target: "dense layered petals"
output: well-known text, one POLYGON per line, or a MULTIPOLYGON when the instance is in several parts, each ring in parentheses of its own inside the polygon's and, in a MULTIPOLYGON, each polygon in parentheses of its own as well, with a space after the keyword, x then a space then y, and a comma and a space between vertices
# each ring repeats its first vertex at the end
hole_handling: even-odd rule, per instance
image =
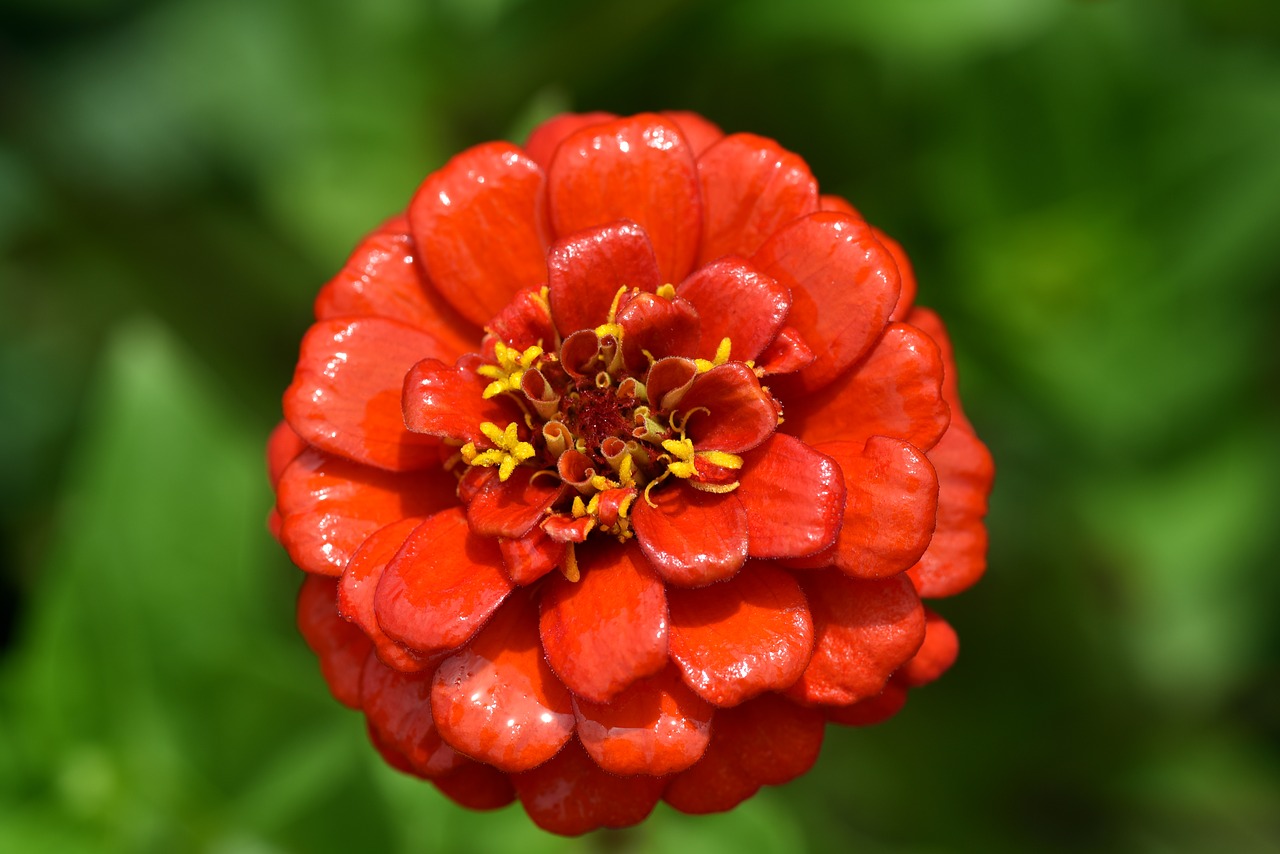
POLYGON ((912 687, 919 687, 934 681, 950 668, 958 658, 959 646, 958 635, 950 624, 938 614, 930 609, 925 608, 926 623, 924 640, 919 650, 900 670, 896 676, 912 687))
POLYGON ((794 221, 773 234, 751 258, 753 263, 792 292, 792 306, 787 323, 796 328, 818 357, 796 377, 801 390, 812 391, 826 385, 867 352, 879 336, 899 296, 900 283, 896 265, 865 223, 835 212, 818 212, 794 221))
POLYGON ((566 745, 554 758, 532 770, 512 777, 517 795, 530 818, 541 828, 561 835, 574 836, 602 827, 615 828, 630 826, 646 818, 661 797, 666 780, 651 776, 619 777, 602 770, 575 740, 566 745))
POLYGON ((521 410, 503 397, 483 398, 486 380, 468 367, 447 365, 435 359, 425 359, 413 366, 403 378, 403 421, 410 431, 457 441, 483 442, 487 440, 479 425, 488 422, 504 425, 519 417, 521 410))
POLYGON ((364 632, 373 643, 378 656, 387 665, 403 672, 421 671, 427 664, 428 660, 389 637, 382 629, 377 620, 375 606, 377 585, 387 564, 423 520, 417 516, 396 521, 374 533, 354 552, 343 573, 338 588, 338 605, 340 613, 364 632))
POLYGON ((466 760, 441 739, 431 716, 430 695, 434 669, 416 673, 403 673, 386 665, 375 655, 371 655, 365 664, 361 681, 361 705, 371 729, 380 743, 398 752, 408 763, 414 772, 424 777, 439 777, 458 769, 466 760))
POLYGON ((549 167, 555 151, 564 139, 581 129, 614 121, 618 117, 612 113, 598 111, 579 114, 563 114, 552 118, 542 123, 530 133, 523 147, 527 155, 539 165, 544 171, 549 167))
POLYGON ((674 122, 679 127, 692 149, 695 155, 700 155, 722 138, 725 134, 718 126, 698 114, 687 111, 663 111, 660 115, 674 122))
POLYGON ((481 325, 500 310, 519 289, 543 280, 545 268, 545 239, 540 208, 544 191, 544 176, 538 165, 513 144, 496 142, 479 145, 453 158, 444 168, 428 177, 412 200, 408 214, 410 229, 431 281, 455 309, 470 322, 481 325))
POLYGON ((562 140, 549 166, 547 194, 551 225, 560 236, 625 218, 639 224, 650 237, 664 282, 679 282, 692 268, 697 250, 702 213, 694 154, 675 122, 650 114, 583 128, 562 140))
POLYGON ((400 408, 405 373, 422 357, 444 355, 446 348, 432 335, 393 320, 372 317, 321 321, 314 325, 304 338, 294 380, 284 396, 284 414, 291 427, 309 444, 366 464, 397 471, 418 469, 440 462, 438 443, 429 437, 408 432, 400 408))
POLYGON ((558 329, 572 331, 591 328, 603 323, 619 288, 653 292, 663 283, 651 242, 643 228, 631 221, 620 221, 589 228, 563 238, 555 243, 547 255, 547 279, 551 314, 558 329))
POLYGON ((668 636, 667 599, 662 581, 635 547, 611 544, 579 554, 578 560, 584 571, 580 580, 574 583, 561 576, 550 578, 541 599, 540 636, 551 669, 578 697, 605 704, 635 681, 661 670, 667 662, 668 636))
POLYGON ((832 545, 840 529, 846 491, 841 471, 836 461, 789 435, 775 434, 760 447, 745 456, 740 488, 736 494, 747 514, 749 555, 759 558, 791 558, 814 554, 832 545))
POLYGON ((318 575, 308 575, 300 590, 296 606, 297 622, 300 633, 319 660, 322 674, 334 697, 349 708, 360 708, 361 673, 372 646, 369 639, 355 626, 342 619, 336 608, 336 580, 318 575))
POLYGON ((734 358, 744 361, 755 360, 778 335, 790 309, 791 298, 789 290, 758 270, 746 260, 738 257, 725 257, 699 268, 677 287, 677 294, 691 302, 697 310, 700 318, 700 341, 695 355, 710 359, 724 339, 730 339, 734 358))
POLYGON ((795 682, 808 664, 813 645, 813 625, 804 593, 790 573, 761 562, 750 563, 732 579, 714 586, 693 590, 672 590, 670 594, 671 630, 671 657, 694 692, 716 706, 733 706, 766 691, 785 689, 795 682))
POLYGON ((684 487, 676 487, 654 492, 651 505, 646 496, 636 503, 632 512, 636 536, 647 559, 668 583, 688 587, 705 585, 733 576, 746 561, 748 551, 747 512, 734 494, 711 494, 684 487))
POLYGON ((476 810, 493 810, 507 805, 515 800, 515 791, 508 775, 488 765, 464 758, 461 766, 449 774, 431 779, 432 784, 443 794, 462 806, 476 810))
POLYGON ((534 479, 532 470, 520 467, 504 482, 498 477, 490 477, 467 505, 467 520, 471 530, 482 536, 512 539, 523 537, 542 519, 550 506, 562 493, 563 485, 543 479, 534 479))
POLYGON ((778 424, 778 411, 771 395, 762 388, 754 372, 742 362, 735 361, 717 366, 698 376, 680 403, 680 410, 689 414, 686 421, 687 433, 697 447, 738 454, 748 451, 758 446, 773 434, 778 424))
POLYGON ((283 473, 290 463, 309 446, 285 421, 280 421, 272 431, 268 439, 267 452, 268 478, 273 488, 277 486, 283 473))

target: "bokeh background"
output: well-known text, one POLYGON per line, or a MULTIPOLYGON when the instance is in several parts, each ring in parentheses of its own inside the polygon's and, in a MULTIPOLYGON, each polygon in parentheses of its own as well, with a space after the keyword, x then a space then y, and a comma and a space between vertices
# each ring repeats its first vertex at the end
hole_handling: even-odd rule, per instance
POLYGON ((1280 851, 1280 32, 1274 0, 859 0, 603 3, 598 0, 2 0, 0 15, 0 850, 8 852, 615 851, 627 852, 966 851, 1280 851), (333 703, 292 623, 297 576, 266 532, 265 436, 276 420, 314 294, 366 230, 405 205, 420 179, 461 148, 491 138, 521 139, 534 122, 563 109, 697 109, 729 131, 757 131, 804 155, 828 192, 843 194, 908 248, 921 282, 921 302, 939 309, 954 331, 968 412, 997 458, 989 574, 977 588, 938 605, 963 639, 959 664, 885 726, 831 730, 813 773, 718 817, 690 819, 661 806, 644 827, 564 841, 533 829, 517 805, 489 816, 462 812, 423 784, 386 770, 366 744, 359 716, 333 703))

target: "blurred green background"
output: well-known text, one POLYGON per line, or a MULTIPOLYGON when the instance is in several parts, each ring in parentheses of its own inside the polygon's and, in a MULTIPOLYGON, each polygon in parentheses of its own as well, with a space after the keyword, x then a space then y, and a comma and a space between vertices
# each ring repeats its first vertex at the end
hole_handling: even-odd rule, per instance
POLYGON ((865 0, 604 3, 519 0, 4 0, 0 9, 0 850, 8 852, 551 851, 1280 851, 1280 311, 1280 14, 1273 0, 865 0), (919 272, 921 302, 939 309, 954 331, 968 412, 997 457, 990 572, 977 588, 937 606, 962 636, 960 663, 888 724, 863 731, 832 728, 814 773, 721 816, 691 820, 662 807, 644 827, 565 841, 533 830, 519 808, 473 815, 383 767, 365 741, 360 718, 331 701, 291 619, 297 576, 267 533, 263 452, 317 290, 366 230, 405 204, 419 181, 459 149, 490 138, 520 138, 535 121, 562 109, 652 110, 697 109, 728 130, 768 134, 806 158, 828 192, 841 193, 906 246, 919 272))

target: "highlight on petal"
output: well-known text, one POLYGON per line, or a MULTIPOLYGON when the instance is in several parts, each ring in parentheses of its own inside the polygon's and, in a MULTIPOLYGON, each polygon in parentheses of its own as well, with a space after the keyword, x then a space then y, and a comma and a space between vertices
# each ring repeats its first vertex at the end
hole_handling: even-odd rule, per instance
POLYGON ((798 375, 797 384, 802 391, 812 392, 827 384, 864 355, 878 339, 899 296, 900 282, 896 264, 865 223, 835 212, 818 212, 794 221, 771 236, 751 258, 753 263, 792 292, 792 306, 787 322, 798 330, 818 358, 798 375))
POLYGON ((378 529, 404 518, 429 515, 454 504, 454 477, 438 468, 409 473, 395 473, 362 465, 312 448, 303 452, 286 468, 277 487, 277 507, 281 517, 280 539, 293 563, 307 572, 331 575, 340 575, 357 548, 378 529))
POLYGON ((361 673, 372 647, 368 638, 356 627, 346 621, 337 613, 336 580, 309 574, 304 580, 299 593, 296 610, 298 628, 307 644, 319 659, 322 674, 332 694, 340 703, 351 708, 360 708, 361 673))
POLYGON ((563 485, 546 478, 533 479, 534 470, 526 467, 518 467, 505 482, 493 476, 488 481, 469 502, 467 508, 467 519, 472 531, 482 536, 512 539, 524 536, 542 519, 550 506, 561 494, 563 485))
POLYGON ((846 500, 844 478, 837 462, 790 435, 776 433, 759 447, 745 455, 740 487, 735 494, 746 510, 748 522, 748 553, 755 558, 801 557, 821 551, 834 543, 839 532, 846 500))
POLYGON ((618 828, 636 824, 648 816, 662 795, 666 779, 646 776, 620 777, 601 770, 574 739, 550 760, 535 769, 513 776, 512 781, 521 803, 532 820, 542 829, 565 836, 576 836, 601 827, 618 828))
POLYGON ((434 668, 424 672, 408 674, 400 672, 383 664, 376 655, 370 655, 364 667, 361 684, 361 704, 370 727, 379 741, 402 755, 415 773, 427 778, 442 776, 458 769, 466 760, 441 739, 431 716, 430 697, 434 668))
POLYGON ((641 374, 654 360, 669 356, 691 356, 695 354, 700 338, 700 318, 692 303, 678 296, 671 299, 642 292, 629 298, 617 314, 617 323, 623 330, 623 346, 626 363, 641 374))
POLYGON ((284 415, 291 426, 307 443, 365 464, 396 471, 420 469, 439 462, 439 443, 430 437, 413 434, 406 429, 401 409, 401 396, 406 374, 420 358, 443 355, 445 348, 429 334, 389 319, 371 317, 317 322, 305 335, 294 379, 284 397, 284 415))
POLYGON ((959 642, 957 634, 952 626, 938 614, 930 609, 925 608, 926 623, 924 640, 920 649, 900 670, 898 674, 908 686, 917 687, 925 685, 936 680, 953 665, 958 656, 959 642))
POLYGON ((853 579, 834 570, 806 577, 804 586, 810 605, 816 637, 812 658, 804 673, 785 694, 803 703, 844 706, 879 694, 892 674, 919 650, 924 637, 925 621, 923 608, 909 580, 903 575, 877 580, 853 579))
POLYGON ((731 354, 734 359, 745 361, 756 359, 777 336, 790 309, 791 298, 789 290, 758 270, 743 258, 729 256, 698 268, 677 287, 677 294, 691 302, 697 310, 700 318, 701 337, 696 356, 711 359, 723 338, 730 338, 732 346, 731 354))
POLYGON ((699 450, 716 450, 738 455, 758 446, 772 435, 778 426, 778 410, 770 394, 762 388, 753 371, 742 362, 734 361, 714 367, 696 377, 690 389, 680 402, 679 409, 689 414, 687 425, 688 434, 699 450), (704 407, 707 412, 697 412, 704 407))
POLYGON ((710 739, 713 707, 690 690, 674 665, 668 665, 662 672, 633 684, 606 703, 593 703, 579 697, 574 698, 578 738, 591 758, 604 770, 620 776, 640 774, 658 777, 684 770, 701 758, 710 739))
POLYGON ((494 142, 480 145, 459 154, 425 180, 409 205, 409 227, 431 281, 460 315, 480 326, 501 309, 518 290, 543 280, 545 240, 540 227, 544 181, 542 170, 517 147, 509 143, 494 142))
POLYGON ((406 672, 417 672, 427 666, 427 660, 388 637, 379 624, 375 612, 375 596, 378 583, 386 566, 415 528, 424 520, 420 516, 397 520, 374 533, 355 551, 342 574, 338 589, 338 607, 341 614, 364 632, 373 643, 378 657, 391 668, 406 672))
POLYGON ((552 316, 557 327, 564 336, 581 329, 593 329, 606 321, 609 309, 619 289, 625 287, 653 293, 662 283, 661 275, 649 236, 641 226, 628 219, 585 228, 558 240, 547 254, 547 279, 552 316))
POLYGON ((729 581, 695 590, 672 590, 668 593, 671 618, 671 656, 689 687, 702 698, 718 706, 733 706, 764 692, 785 689, 795 682, 808 664, 814 641, 813 625, 804 593, 789 572, 761 562, 752 562, 729 581))
POLYGON ((539 124, 530 134, 523 147, 527 155, 545 171, 549 166, 556 150, 564 139, 581 129, 612 121, 617 118, 616 114, 604 112, 590 112, 579 114, 563 114, 555 116, 539 124))
POLYGON ((535 527, 518 539, 499 539, 499 545, 508 577, 516 584, 522 586, 531 584, 552 570, 564 564, 567 549, 565 543, 554 540, 540 527, 535 527))
POLYGON ((579 697, 604 704, 639 679, 654 674, 666 665, 668 649, 668 624, 667 603, 663 583, 635 546, 611 544, 578 551, 577 560, 582 578, 573 583, 562 575, 550 579, 541 598, 540 635, 548 663, 559 678, 579 697))
POLYGON ((913 268, 907 255, 900 243, 873 226, 872 231, 875 237, 892 257, 899 273, 901 284, 899 296, 890 318, 895 321, 903 321, 912 311, 917 290, 917 284, 913 268))
POLYGON ((390 637, 416 650, 428 653, 456 648, 474 635, 514 588, 502 568, 501 554, 495 541, 470 532, 463 510, 455 507, 436 514, 415 528, 386 567, 378 583, 374 603, 378 623, 390 637))
POLYGON ((547 172, 547 190, 550 219, 556 235, 561 236, 621 219, 633 220, 645 230, 652 243, 664 284, 682 280, 693 267, 701 224, 700 192, 693 152, 674 121, 650 113, 581 129, 562 141, 547 172))
POLYGON ((487 442, 486 438, 478 425, 486 421, 503 425, 522 418, 519 409, 502 395, 485 400, 482 396, 488 380, 468 367, 452 367, 434 359, 425 359, 411 367, 403 381, 402 420, 410 431, 463 442, 487 442))
POLYGON ((738 133, 723 138, 698 157, 697 166, 703 201, 703 230, 698 263, 703 264, 726 255, 751 255, 759 249, 766 239, 790 222, 818 210, 818 186, 807 165, 799 156, 784 149, 774 141, 752 134, 738 133))
POLYGON ((536 603, 520 591, 508 599, 467 647, 442 661, 436 674, 432 695, 432 710, 435 723, 445 740, 460 752, 508 773, 536 768, 556 754, 571 737, 575 723, 570 694, 545 663, 539 639, 536 603))
POLYGON ((632 507, 632 522, 637 540, 650 563, 669 584, 688 587, 705 585, 731 577, 742 567, 747 557, 747 513, 734 494, 708 494, 680 484, 652 490, 653 507, 643 495, 632 507))
POLYGON ((695 155, 700 155, 723 137, 724 133, 718 126, 701 116, 688 111, 664 111, 660 114, 670 120, 674 121, 681 131, 690 145, 695 155))

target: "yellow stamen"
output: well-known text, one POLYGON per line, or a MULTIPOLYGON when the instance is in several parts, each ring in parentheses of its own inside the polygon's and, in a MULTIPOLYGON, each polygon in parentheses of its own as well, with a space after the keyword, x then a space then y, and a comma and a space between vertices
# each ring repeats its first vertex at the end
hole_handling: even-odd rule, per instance
POLYGON ((469 442, 460 449, 462 459, 472 466, 498 467, 500 482, 507 481, 518 465, 536 454, 533 444, 519 440, 517 423, 512 422, 504 429, 491 422, 483 422, 480 426, 481 431, 496 447, 483 451, 478 451, 474 443, 469 442))
POLYGON ((561 569, 562 573, 568 581, 576 583, 580 580, 580 572, 576 558, 574 543, 569 542, 566 549, 564 565, 561 569))
POLYGON ((734 470, 742 469, 743 461, 742 457, 724 452, 711 450, 712 451, 697 451, 695 456, 719 467, 734 470))
POLYGON ((493 380, 485 389, 482 395, 486 400, 502 393, 519 390, 522 377, 545 352, 538 344, 521 351, 498 341, 495 346, 495 356, 498 361, 496 365, 486 364, 476 369, 480 375, 493 380))
POLYGON ((670 301, 674 300, 676 293, 674 285, 667 283, 662 285, 657 289, 656 294, 657 296, 670 301))
POLYGON ((699 373, 705 373, 713 368, 724 364, 729 361, 731 349, 731 342, 730 338, 726 337, 721 340, 718 346, 713 360, 697 359, 694 360, 699 373))

